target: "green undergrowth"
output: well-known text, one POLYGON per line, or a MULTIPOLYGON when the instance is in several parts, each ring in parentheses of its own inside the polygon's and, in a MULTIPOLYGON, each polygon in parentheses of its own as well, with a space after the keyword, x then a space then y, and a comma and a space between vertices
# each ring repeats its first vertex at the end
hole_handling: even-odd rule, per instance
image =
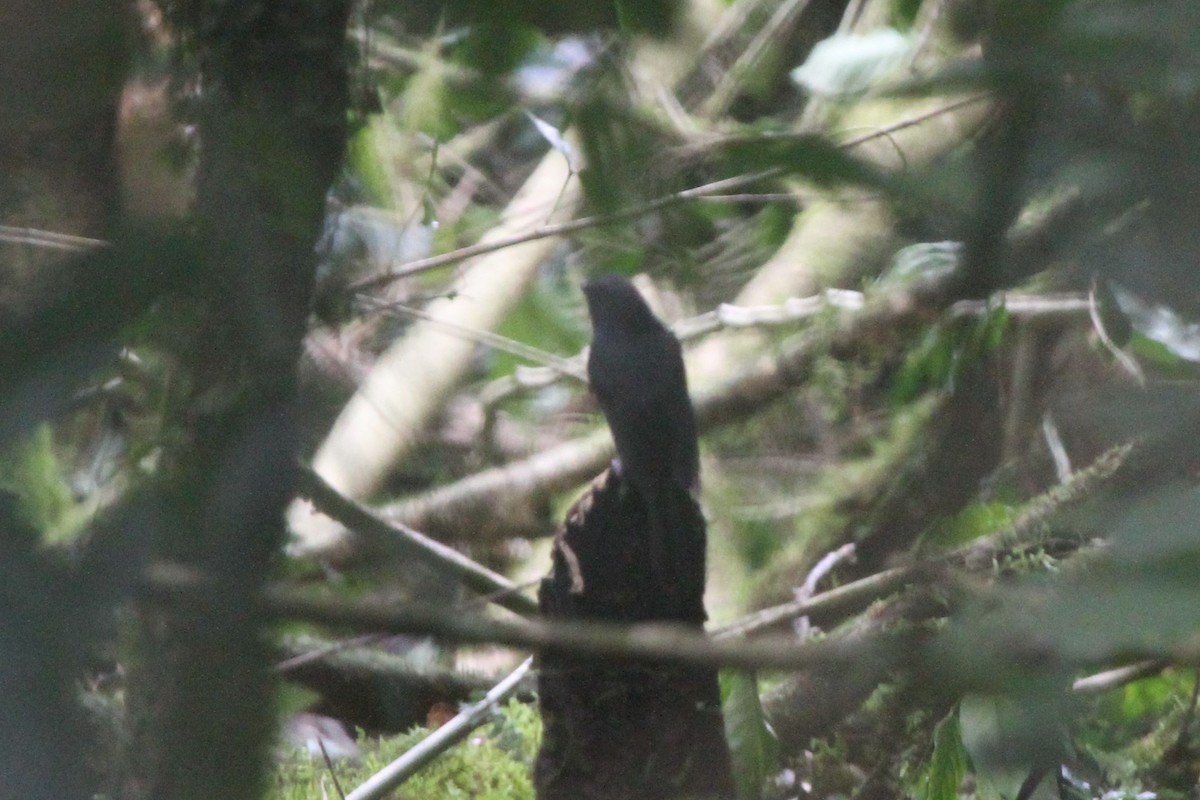
MULTIPOLYGON (((533 800, 534 794, 531 778, 533 760, 540 744, 541 726, 535 707, 513 700, 498 710, 493 720, 428 764, 388 796, 408 800, 440 800, 454 798, 477 800, 533 800)), ((322 760, 290 745, 280 757, 267 800, 316 800, 339 797, 333 777, 345 795, 433 732, 423 726, 398 736, 382 738, 359 736, 361 758, 358 763, 335 764, 333 775, 322 760)))

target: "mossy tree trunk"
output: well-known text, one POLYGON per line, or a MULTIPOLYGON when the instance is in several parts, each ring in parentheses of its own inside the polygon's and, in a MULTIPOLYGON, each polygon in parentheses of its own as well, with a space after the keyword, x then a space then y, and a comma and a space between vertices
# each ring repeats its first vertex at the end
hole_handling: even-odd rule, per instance
POLYGON ((203 280, 197 288, 203 311, 201 326, 186 355, 195 388, 185 427, 190 441, 177 451, 169 484, 156 503, 164 556, 199 570, 212 584, 191 602, 168 607, 140 604, 136 667, 128 686, 134 735, 131 757, 137 795, 159 799, 259 796, 262 790, 264 760, 275 724, 267 650, 253 602, 283 538, 282 510, 295 489, 294 372, 305 324, 326 195, 340 165, 346 131, 347 102, 345 33, 348 1, 251 3, 195 2, 168 5, 169 14, 196 49, 203 85, 199 124, 201 154, 196 199, 203 280))

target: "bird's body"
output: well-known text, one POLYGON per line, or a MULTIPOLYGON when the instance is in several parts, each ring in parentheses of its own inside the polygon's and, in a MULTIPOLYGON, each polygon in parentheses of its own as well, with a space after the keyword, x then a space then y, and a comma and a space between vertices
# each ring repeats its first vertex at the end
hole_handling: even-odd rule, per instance
MULTIPOLYGON (((571 509, 555 536, 551 573, 539 587, 539 608, 548 618, 567 620, 588 619, 624 624, 664 621, 703 631, 706 533, 704 516, 694 496, 699 472, 696 423, 688 395, 680 344, 625 279, 607 275, 584 286, 594 330, 587 375, 612 431, 618 457, 571 509)), ((550 651, 540 654, 537 691, 544 732, 532 775, 539 800, 618 798, 625 800, 683 800, 688 797, 730 800, 736 796, 729 749, 725 737, 717 669, 642 660, 611 661, 550 651)))
POLYGON ((588 378, 601 409, 609 423, 621 464, 622 477, 645 494, 670 482, 692 492, 698 487, 699 463, 695 417, 689 397, 680 344, 674 335, 658 320, 630 282, 616 275, 606 275, 589 282, 584 288, 594 329, 588 364, 588 378))
POLYGON ((629 281, 613 274, 596 278, 584 286, 594 331, 587 369, 591 388, 610 427, 618 455, 620 480, 638 493, 644 503, 648 521, 647 548, 654 577, 664 589, 698 597, 703 595, 703 524, 693 496, 699 485, 699 463, 696 422, 687 387, 686 375, 679 341, 656 317, 629 281), (688 541, 698 535, 701 542, 688 541), (696 519, 701 527, 696 533, 696 519))

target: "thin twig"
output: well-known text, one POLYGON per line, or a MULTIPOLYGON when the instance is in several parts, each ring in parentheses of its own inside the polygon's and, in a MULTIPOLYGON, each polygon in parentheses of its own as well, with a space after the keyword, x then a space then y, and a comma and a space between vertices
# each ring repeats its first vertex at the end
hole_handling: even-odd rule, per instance
POLYGON ((9 243, 22 244, 38 247, 79 252, 110 246, 108 241, 33 228, 0 225, 0 241, 9 243))
POLYGON ((1088 294, 1089 304, 1089 313, 1095 333, 1101 343, 1124 369, 1132 376, 1139 386, 1144 388, 1146 384, 1145 374, 1135 359, 1115 343, 1109 335, 1103 317, 1098 296, 1099 287, 1097 279, 1094 277, 1088 294))
POLYGON ((553 353, 495 333, 477 328, 461 325, 439 318, 420 309, 400 303, 367 301, 368 310, 400 313, 433 323, 453 333, 489 347, 530 361, 554 372, 559 375, 567 375, 586 383, 586 372, 581 367, 578 359, 564 358, 553 353))
MULTIPOLYGON (((874 129, 835 145, 841 149, 851 149, 876 139, 887 138, 898 132, 927 122, 935 118, 992 98, 992 93, 978 93, 947 104, 879 128, 874 129)), ((744 134, 738 133, 714 137, 702 142, 700 146, 709 149, 715 147, 762 142, 797 140, 811 138, 813 133, 805 131, 787 131, 744 134)))
POLYGON ((347 796, 345 800, 378 800, 393 790, 435 758, 463 739, 490 718, 497 706, 515 692, 532 665, 532 658, 528 658, 520 666, 488 692, 482 701, 464 708, 452 719, 367 780, 347 796))
POLYGON ((310 635, 289 635, 278 644, 279 652, 295 656, 306 656, 311 653, 320 654, 319 659, 307 663, 296 679, 302 681, 319 681, 318 675, 330 675, 347 686, 369 683, 378 688, 386 687, 386 691, 414 692, 427 696, 466 698, 485 692, 497 681, 495 675, 463 671, 428 663, 421 659, 380 649, 361 643, 362 639, 381 641, 389 637, 387 633, 376 633, 356 639, 333 642, 310 635))
MULTIPOLYGON (((761 636, 753 640, 714 641, 697 628, 675 624, 655 623, 628 625, 585 620, 501 619, 444 607, 397 603, 376 598, 336 598, 310 591, 275 585, 262 591, 256 609, 267 621, 302 620, 317 624, 369 631, 430 635, 446 641, 481 644, 487 643, 540 652, 604 659, 750 669, 796 670, 817 666, 844 668, 860 659, 882 657, 887 650, 876 640, 864 640, 851 643, 821 640, 797 644, 792 636, 761 636)), ((143 598, 169 606, 191 603, 215 589, 212 577, 180 565, 159 563, 148 569, 140 585, 143 598)))
POLYGON ((332 780, 336 791, 341 800, 346 800, 346 796, 337 777, 333 762, 326 749, 323 738, 318 733, 316 740, 326 766, 328 773, 332 780))
POLYGON ((915 570, 910 567, 900 567, 887 570, 821 593, 804 601, 793 601, 753 612, 713 631, 713 639, 722 640, 744 637, 804 616, 836 616, 860 609, 903 588, 913 577, 915 570))
POLYGON ((379 634, 369 634, 329 643, 323 646, 294 655, 276 663, 273 667, 274 672, 282 674, 313 662, 318 661, 332 654, 374 643, 381 640, 383 636, 379 634))
MULTIPOLYGON (((761 193, 741 193, 709 195, 695 199, 704 202, 739 204, 791 203, 796 204, 808 202, 809 198, 794 192, 763 192, 761 193)), ((862 197, 863 203, 874 198, 862 197)))
POLYGON ((482 242, 442 254, 408 262, 377 275, 362 279, 349 285, 346 290, 351 293, 361 293, 376 289, 399 279, 538 239, 564 235, 589 228, 611 224, 642 216, 678 203, 699 198, 709 194, 744 188, 783 173, 779 168, 762 172, 720 180, 661 197, 641 205, 604 215, 586 217, 566 222, 539 226, 525 233, 492 242, 482 242))
POLYGON ((1108 670, 1078 679, 1073 682, 1072 691, 1081 694, 1096 694, 1122 687, 1138 680, 1161 673, 1169 663, 1161 660, 1149 660, 1108 670))
MULTIPOLYGON (((565 235, 590 228, 626 221, 687 201, 696 200, 747 187, 786 174, 784 168, 773 168, 756 173, 723 179, 663 196, 639 205, 609 214, 586 217, 562 223, 538 226, 527 232, 493 242, 482 242, 445 253, 416 260, 391 268, 377 275, 361 279, 349 285, 346 290, 351 293, 365 293, 379 288, 397 280, 538 239, 565 235)), ((837 146, 842 149, 851 149, 875 139, 889 137, 898 131, 921 124, 939 116, 990 98, 991 94, 977 94, 853 138, 837 146)), ((734 141, 734 137, 716 142, 734 141)))
POLYGON ((1028 295, 1008 293, 1003 293, 987 300, 962 300, 955 303, 950 310, 950 315, 955 318, 981 315, 1002 309, 1011 316, 1026 318, 1048 317, 1069 319, 1085 315, 1089 312, 1090 303, 1084 294, 1076 293, 1063 293, 1039 295, 1028 295))
POLYGON ((388 521, 364 506, 346 497, 332 487, 311 469, 300 468, 297 491, 312 502, 317 509, 356 533, 386 547, 400 548, 418 557, 436 569, 455 578, 473 590, 493 596, 495 603, 521 615, 537 613, 537 602, 520 592, 520 587, 511 580, 479 564, 453 549, 401 523, 388 521))
MULTIPOLYGON (((853 559, 856 552, 856 547, 854 543, 847 543, 822 557, 810 571, 802 585, 794 590, 794 598, 797 603, 805 603, 816 594, 818 583, 840 563, 846 560, 853 559)), ((808 638, 811 632, 809 618, 805 615, 797 618, 793 623, 796 634, 802 640, 808 638)))
POLYGON ((891 125, 871 131, 841 143, 839 147, 846 150, 879 138, 886 138, 899 131, 922 124, 937 117, 992 98, 990 91, 969 96, 931 110, 897 122, 891 125))

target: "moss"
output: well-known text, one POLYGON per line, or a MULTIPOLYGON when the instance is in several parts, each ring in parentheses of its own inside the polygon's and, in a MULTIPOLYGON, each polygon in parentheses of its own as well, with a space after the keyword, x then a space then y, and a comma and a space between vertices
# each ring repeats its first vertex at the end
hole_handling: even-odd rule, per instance
MULTIPOLYGON (((476 731, 465 741, 448 750, 398 788, 392 796, 409 800, 441 800, 445 798, 469 798, 473 800, 534 800, 531 769, 541 738, 540 720, 533 706, 512 700, 499 710, 492 723, 476 731)), ((315 800, 336 795, 328 767, 301 749, 290 748, 279 761, 267 800, 315 800)), ((360 737, 361 763, 335 765, 335 774, 342 791, 347 793, 431 734, 428 728, 418 728, 402 735, 380 739, 360 737)))
POLYGON ((54 451, 53 436, 49 426, 41 425, 25 440, 9 447, 0 461, 0 487, 18 496, 18 508, 24 521, 51 539, 66 537, 79 522, 79 515, 71 513, 76 507, 54 451))
POLYGON ((935 398, 929 397, 916 402, 894 413, 886 430, 870 440, 863 440, 865 454, 861 457, 839 462, 821 471, 805 489, 803 513, 795 515, 790 531, 779 535, 777 550, 764 556, 764 564, 750 593, 751 606, 770 605, 790 596, 797 576, 806 574, 821 556, 843 543, 857 538, 852 527, 857 516, 874 506, 889 484, 904 473, 905 466, 920 454, 928 424, 938 408, 935 398))

